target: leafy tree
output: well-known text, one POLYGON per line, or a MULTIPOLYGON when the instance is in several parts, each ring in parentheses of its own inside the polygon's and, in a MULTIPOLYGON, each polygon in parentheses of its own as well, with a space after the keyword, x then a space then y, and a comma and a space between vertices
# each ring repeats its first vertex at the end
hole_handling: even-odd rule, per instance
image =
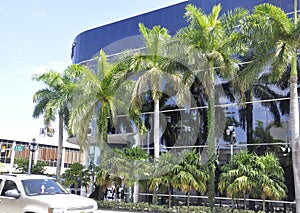
MULTIPOLYGON (((29 168, 29 159, 21 158, 16 158, 14 161, 14 168, 22 173, 27 173, 29 168)), ((46 162, 42 161, 38 161, 34 164, 32 164, 32 174, 45 174, 46 169, 45 167, 49 165, 46 162)))
POLYGON ((79 184, 80 184, 86 188, 86 190, 90 183, 90 175, 88 169, 87 169, 81 164, 77 162, 71 164, 69 169, 65 170, 65 171, 62 175, 63 180, 63 184, 67 186, 74 186, 75 195, 76 193, 77 195, 79 184))
MULTIPOLYGON (((237 26, 239 21, 244 15, 248 14, 246 10, 238 9, 220 18, 219 17, 221 6, 220 4, 213 7, 211 14, 207 15, 200 9, 194 6, 189 4, 186 8, 185 16, 189 24, 177 33, 176 38, 182 44, 187 47, 178 49, 178 52, 182 54, 181 58, 187 58, 187 64, 193 69, 190 73, 189 79, 194 78, 199 78, 203 84, 208 97, 208 152, 209 161, 208 163, 210 180, 209 181, 209 190, 208 194, 210 207, 213 208, 215 201, 215 162, 216 158, 215 149, 215 113, 215 75, 218 74, 224 78, 228 78, 233 77, 237 69, 236 62, 238 61, 232 57, 236 52, 233 44, 236 40, 237 32, 233 30, 233 26, 237 26)), ((193 82, 191 79, 187 82, 193 82)))
POLYGON ((56 119, 56 115, 58 115, 59 125, 58 147, 57 158, 56 179, 60 180, 62 161, 63 132, 64 126, 69 130, 67 127, 71 108, 70 104, 73 97, 76 86, 76 79, 80 74, 83 68, 79 65, 71 65, 65 70, 63 74, 57 72, 52 70, 40 75, 34 75, 33 80, 41 82, 45 85, 45 88, 39 90, 34 94, 33 98, 33 102, 36 103, 33 113, 33 117, 37 118, 43 115, 45 124, 47 129, 49 129, 49 124, 56 119))

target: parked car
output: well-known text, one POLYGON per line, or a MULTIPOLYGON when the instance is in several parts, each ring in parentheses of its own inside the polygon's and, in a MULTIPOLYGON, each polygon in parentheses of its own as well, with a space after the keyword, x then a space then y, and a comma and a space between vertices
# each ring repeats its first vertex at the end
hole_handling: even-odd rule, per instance
POLYGON ((0 213, 28 213, 26 212, 35 213, 94 213, 97 209, 97 202, 89 198, 73 194, 72 194, 63 186, 54 179, 54 178, 41 175, 13 174, 6 174, 4 175, 0 175, 0 213))

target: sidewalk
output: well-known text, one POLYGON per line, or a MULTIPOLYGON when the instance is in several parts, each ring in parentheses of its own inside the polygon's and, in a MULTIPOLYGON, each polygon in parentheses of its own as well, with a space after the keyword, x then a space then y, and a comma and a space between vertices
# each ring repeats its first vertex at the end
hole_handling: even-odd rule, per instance
MULTIPOLYGON (((96 213, 107 213, 105 212, 114 213, 132 213, 129 211, 121 211, 111 210, 103 209, 101 210, 102 209, 98 210, 97 209, 96 213)), ((133 212, 136 213, 142 213, 140 212, 133 212)))

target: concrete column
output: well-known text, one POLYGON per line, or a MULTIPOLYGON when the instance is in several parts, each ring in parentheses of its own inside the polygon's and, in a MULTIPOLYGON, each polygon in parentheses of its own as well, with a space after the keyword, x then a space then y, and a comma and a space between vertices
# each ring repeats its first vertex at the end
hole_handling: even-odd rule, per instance
POLYGON ((15 140, 14 142, 13 140, 12 151, 11 160, 10 164, 9 173, 12 173, 14 168, 13 166, 14 166, 15 153, 15 149, 14 151, 16 144, 15 140))

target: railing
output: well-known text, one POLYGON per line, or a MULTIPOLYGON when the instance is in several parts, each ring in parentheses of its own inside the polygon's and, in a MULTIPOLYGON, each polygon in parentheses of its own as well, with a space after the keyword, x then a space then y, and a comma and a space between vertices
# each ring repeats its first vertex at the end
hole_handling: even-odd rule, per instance
MULTIPOLYGON (((274 212, 282 212, 291 213, 295 212, 296 206, 294 201, 285 201, 269 200, 265 200, 268 210, 274 212)), ((242 198, 235 198, 234 201, 230 198, 226 197, 215 197, 215 205, 219 206, 230 207, 236 209, 243 209, 244 199, 242 198)), ((190 195, 190 205, 197 205, 208 206, 208 196, 204 196, 190 195)), ((187 195, 177 194, 176 195, 172 194, 171 196, 172 200, 172 205, 186 205, 186 201, 187 195)), ((258 199, 246 198, 247 205, 248 209, 250 202, 253 202, 251 206, 254 206, 255 210, 262 210, 263 199, 258 199)), ((159 204, 167 204, 169 196, 168 194, 157 194, 159 200, 159 204)), ((143 201, 147 200, 147 196, 152 198, 153 193, 139 193, 139 197, 143 201)), ((124 199, 130 203, 130 193, 126 192, 125 195, 128 199, 124 199)))

